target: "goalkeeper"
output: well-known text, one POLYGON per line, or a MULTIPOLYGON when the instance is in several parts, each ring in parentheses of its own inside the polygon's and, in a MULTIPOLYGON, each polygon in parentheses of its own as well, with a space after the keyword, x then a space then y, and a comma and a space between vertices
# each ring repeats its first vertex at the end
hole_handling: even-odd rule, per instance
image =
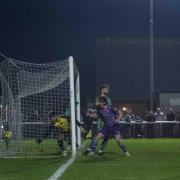
POLYGON ((57 139, 57 143, 59 147, 59 154, 63 154, 65 157, 67 154, 64 147, 64 141, 65 139, 68 145, 72 144, 71 143, 70 127, 70 119, 66 116, 61 116, 52 112, 49 115, 49 120, 51 123, 48 129, 49 131, 43 135, 43 137, 37 139, 36 141, 39 145, 43 140, 43 139, 47 137, 53 132, 54 137, 58 138, 57 139))

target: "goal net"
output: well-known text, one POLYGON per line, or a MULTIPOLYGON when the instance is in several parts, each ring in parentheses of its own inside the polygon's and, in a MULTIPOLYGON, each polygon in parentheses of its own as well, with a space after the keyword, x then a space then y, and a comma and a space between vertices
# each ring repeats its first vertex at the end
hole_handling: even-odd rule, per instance
POLYGON ((2 104, 0 108, 0 136, 1 140, 0 147, 0 157, 25 156, 50 156, 62 154, 65 155, 70 154, 75 155, 78 144, 80 147, 80 130, 76 122, 80 120, 80 109, 79 86, 79 74, 72 57, 67 58, 69 59, 50 63, 41 64, 37 64, 18 61, 1 55, 0 75, 2 94, 2 104))

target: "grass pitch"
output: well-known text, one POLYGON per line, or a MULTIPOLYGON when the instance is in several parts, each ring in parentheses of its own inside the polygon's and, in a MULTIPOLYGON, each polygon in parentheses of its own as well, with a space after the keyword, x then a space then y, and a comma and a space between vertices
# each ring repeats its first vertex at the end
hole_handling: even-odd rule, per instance
MULTIPOLYGON (((104 157, 100 157, 97 155, 91 157, 87 157, 83 155, 77 157, 75 161, 67 170, 60 179, 63 180, 180 180, 180 139, 127 139, 125 143, 131 155, 129 158, 125 157, 115 142, 112 139, 108 144, 104 157)), ((25 180, 23 179, 32 180, 41 180, 48 179, 58 168, 62 164, 67 160, 61 156, 54 158, 38 158, 4 159, 0 159, 0 179, 5 180, 25 180)))
POLYGON ((61 178, 63 180, 180 180, 180 139, 130 139, 124 141, 131 155, 130 157, 125 157, 120 151, 116 143, 112 139, 109 143, 105 153, 105 157, 99 157, 98 155, 87 157, 82 156, 77 158, 76 162, 67 170, 61 178))

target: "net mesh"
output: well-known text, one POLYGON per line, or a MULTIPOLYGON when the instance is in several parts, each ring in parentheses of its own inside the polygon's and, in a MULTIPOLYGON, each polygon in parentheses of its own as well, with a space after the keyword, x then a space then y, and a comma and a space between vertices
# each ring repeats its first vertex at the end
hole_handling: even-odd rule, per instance
MULTIPOLYGON (((0 67, 0 74, 2 94, 1 123, 1 137, 0 152, 1 156, 38 156, 57 155, 63 153, 71 152, 71 127, 70 98, 70 87, 69 64, 69 60, 64 60, 52 63, 40 64, 27 63, 4 57, 1 57, 2 59, 0 67)), ((74 78, 76 82, 78 74, 77 70, 74 70, 74 78)), ((74 87, 76 92, 77 87, 74 87)))

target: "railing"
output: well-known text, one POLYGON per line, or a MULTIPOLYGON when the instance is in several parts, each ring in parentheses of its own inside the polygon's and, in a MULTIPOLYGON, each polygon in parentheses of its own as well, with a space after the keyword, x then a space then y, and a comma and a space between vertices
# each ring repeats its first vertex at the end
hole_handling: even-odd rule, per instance
POLYGON ((119 122, 120 126, 120 130, 124 137, 130 138, 131 137, 137 138, 140 137, 160 137, 158 138, 165 137, 180 137, 180 122, 178 121, 161 121, 149 122, 145 121, 139 122, 133 122, 135 121, 129 122, 121 121, 119 122))

